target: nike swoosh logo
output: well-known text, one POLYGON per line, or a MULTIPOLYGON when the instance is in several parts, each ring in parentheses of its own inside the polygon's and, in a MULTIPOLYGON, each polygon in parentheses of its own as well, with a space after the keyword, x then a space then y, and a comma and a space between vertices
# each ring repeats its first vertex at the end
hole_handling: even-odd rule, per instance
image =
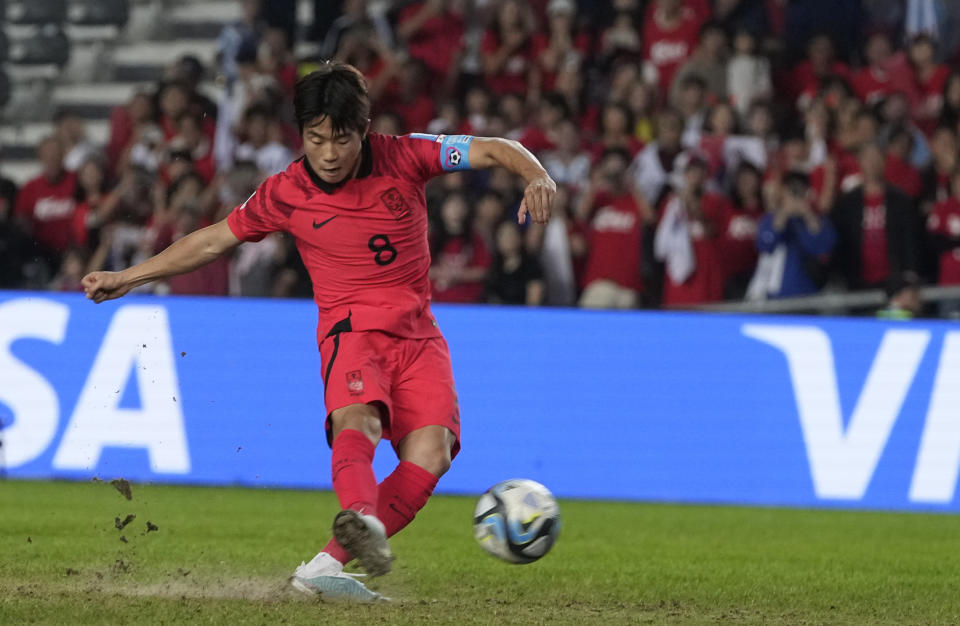
POLYGON ((333 216, 323 221, 318 223, 316 220, 313 220, 313 227, 314 229, 318 229, 322 227, 337 217, 336 215, 333 216))

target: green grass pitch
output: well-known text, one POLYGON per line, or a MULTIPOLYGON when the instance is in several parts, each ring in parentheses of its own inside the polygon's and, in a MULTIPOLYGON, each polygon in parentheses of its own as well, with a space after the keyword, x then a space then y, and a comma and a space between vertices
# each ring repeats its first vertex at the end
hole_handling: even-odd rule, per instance
POLYGON ((434 497, 410 528, 391 540, 397 559, 394 572, 371 585, 396 600, 390 605, 362 606, 323 603, 291 591, 285 582, 294 567, 321 548, 337 506, 333 494, 301 491, 135 485, 129 502, 108 483, 8 482, 0 483, 0 624, 42 623, 175 624, 185 623, 268 624, 516 624, 755 623, 759 624, 960 623, 960 516, 560 501, 564 527, 555 549, 537 564, 510 566, 486 555, 472 538, 473 498, 434 497), (129 515, 137 516, 122 529, 116 527, 129 515))

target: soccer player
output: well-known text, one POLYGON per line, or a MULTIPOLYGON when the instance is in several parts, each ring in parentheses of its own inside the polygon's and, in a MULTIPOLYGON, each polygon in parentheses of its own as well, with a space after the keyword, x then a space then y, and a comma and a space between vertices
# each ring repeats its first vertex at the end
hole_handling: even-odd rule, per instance
POLYGON ((122 296, 139 285, 198 269, 245 241, 256 241, 277 230, 292 234, 312 281, 319 312, 318 339, 325 396, 327 438, 332 450, 332 483, 342 508, 333 522, 333 538, 315 558, 297 568, 291 581, 298 590, 370 602, 382 597, 341 570, 354 556, 371 577, 389 573, 393 557, 386 539, 406 527, 425 504, 460 448, 460 417, 448 349, 430 309, 429 254, 424 183, 443 172, 501 166, 522 177, 527 184, 518 213, 518 221, 548 222, 556 185, 533 155, 516 142, 495 138, 413 134, 399 137, 369 133, 370 104, 363 76, 352 66, 330 61, 297 83, 293 102, 306 153, 283 172, 269 177, 244 204, 222 221, 188 235, 150 259, 120 272, 92 272, 82 280, 88 298, 98 303, 122 296), (375 447, 382 437, 390 441, 400 461, 394 472, 377 485, 372 468, 375 447))

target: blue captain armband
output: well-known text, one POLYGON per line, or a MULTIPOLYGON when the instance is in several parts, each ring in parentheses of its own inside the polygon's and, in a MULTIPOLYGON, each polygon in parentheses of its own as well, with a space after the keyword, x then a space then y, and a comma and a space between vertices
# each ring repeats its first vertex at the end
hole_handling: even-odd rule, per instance
POLYGON ((465 170, 470 169, 469 156, 469 147, 474 138, 472 135, 437 135, 414 133, 409 137, 428 140, 440 143, 441 149, 440 157, 442 169, 446 172, 465 170))

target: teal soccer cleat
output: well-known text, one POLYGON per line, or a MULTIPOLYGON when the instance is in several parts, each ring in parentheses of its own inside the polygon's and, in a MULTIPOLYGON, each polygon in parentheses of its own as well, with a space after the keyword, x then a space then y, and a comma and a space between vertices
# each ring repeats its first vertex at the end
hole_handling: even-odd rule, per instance
POLYGON ((342 565, 327 554, 323 554, 309 564, 301 564, 295 571, 290 580, 291 585, 296 589, 305 593, 318 596, 325 601, 341 601, 363 603, 385 602, 390 600, 378 593, 369 589, 353 575, 343 572, 342 565))

